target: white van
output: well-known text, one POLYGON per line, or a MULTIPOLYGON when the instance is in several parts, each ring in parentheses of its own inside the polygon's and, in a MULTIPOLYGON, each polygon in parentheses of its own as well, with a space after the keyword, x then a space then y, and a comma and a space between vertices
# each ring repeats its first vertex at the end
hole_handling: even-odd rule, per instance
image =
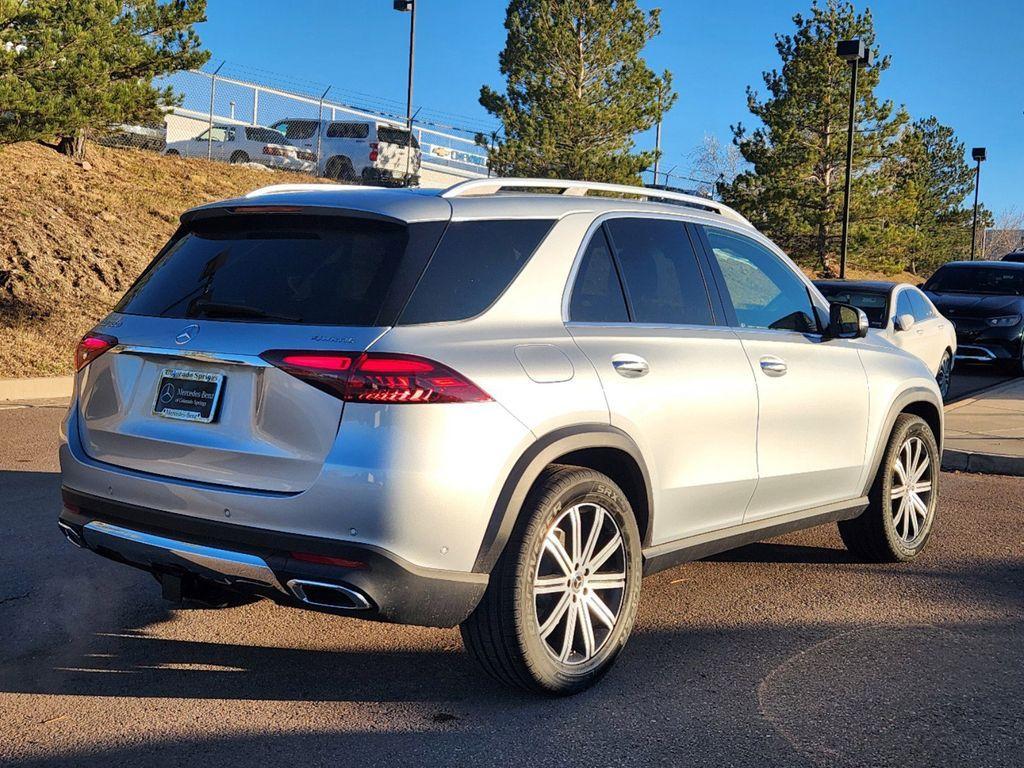
POLYGON ((336 179, 386 185, 417 185, 422 156, 417 138, 407 130, 382 121, 368 120, 321 120, 302 118, 288 118, 274 123, 271 127, 285 134, 290 143, 315 154, 319 152, 319 175, 336 179))

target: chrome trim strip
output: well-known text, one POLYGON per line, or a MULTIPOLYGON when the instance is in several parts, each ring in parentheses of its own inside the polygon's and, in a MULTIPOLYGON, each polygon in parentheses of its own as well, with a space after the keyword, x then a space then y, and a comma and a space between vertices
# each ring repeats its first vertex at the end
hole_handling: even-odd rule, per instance
POLYGON ((261 558, 254 555, 185 542, 125 528, 100 521, 91 521, 84 526, 83 533, 86 544, 91 548, 102 547, 114 550, 129 560, 145 565, 161 564, 166 565, 193 565, 226 577, 230 580, 241 580, 268 586, 288 594, 266 562, 261 558))
POLYGON ((356 590, 340 585, 300 579, 292 579, 287 582, 288 587, 297 599, 307 604, 339 610, 366 610, 372 607, 366 597, 356 590), (309 598, 304 591, 304 586, 311 586, 335 591, 343 594, 355 604, 352 606, 343 606, 315 601, 309 598))
POLYGON ((201 362, 206 362, 224 365, 240 365, 265 368, 272 367, 270 363, 257 356, 251 355, 237 355, 176 348, 168 348, 118 344, 108 351, 114 353, 143 355, 186 359, 201 362))
POLYGON ((976 345, 960 345, 957 350, 954 358, 962 360, 981 361, 983 362, 997 359, 997 357, 990 349, 976 345))

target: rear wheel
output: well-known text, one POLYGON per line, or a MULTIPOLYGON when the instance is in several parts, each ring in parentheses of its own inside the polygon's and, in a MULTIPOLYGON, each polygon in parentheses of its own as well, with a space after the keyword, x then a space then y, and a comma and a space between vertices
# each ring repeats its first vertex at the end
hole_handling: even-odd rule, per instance
POLYGON ((555 465, 546 469, 528 497, 509 543, 491 575, 489 586, 478 608, 460 627, 466 648, 489 674, 505 684, 541 693, 564 695, 577 693, 594 684, 607 672, 629 637, 637 609, 641 576, 640 536, 628 500, 615 483, 600 473, 588 469, 555 465))
POLYGON ((351 181, 356 178, 354 168, 351 161, 348 157, 339 156, 330 158, 325 167, 325 176, 336 180, 351 181))
POLYGON ((950 387, 953 361, 950 352, 947 350, 943 355, 938 371, 936 375, 936 379, 943 401, 945 401, 950 387))
POLYGON ((940 457, 935 437, 927 423, 918 416, 903 413, 898 417, 869 496, 869 506, 859 517, 838 523, 840 536, 850 551, 865 559, 878 562, 898 562, 911 560, 923 550, 930 536, 937 506, 940 457))
POLYGON ((230 160, 230 164, 236 164, 247 163, 250 159, 248 155, 243 151, 236 151, 231 155, 230 160))
POLYGON ((180 157, 180 153, 178 150, 172 149, 168 149, 165 154, 168 156, 180 157))

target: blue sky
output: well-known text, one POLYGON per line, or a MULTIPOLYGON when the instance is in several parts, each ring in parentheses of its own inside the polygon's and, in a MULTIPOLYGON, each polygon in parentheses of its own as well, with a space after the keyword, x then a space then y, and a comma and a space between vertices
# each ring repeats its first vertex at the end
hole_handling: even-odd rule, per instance
MULTIPOLYGON (((884 76, 878 93, 906 106, 913 117, 933 115, 953 127, 967 146, 987 146, 990 160, 982 167, 981 198, 997 214, 1008 208, 1024 209, 1024 59, 1020 45, 1024 35, 1024 17, 1020 0, 988 0, 972 3, 953 0, 880 0, 872 4, 879 44, 894 60, 884 76)), ((312 91, 318 83, 330 85, 349 102, 404 112, 409 16, 392 11, 391 0, 298 0, 284 5, 255 3, 250 0, 208 0, 208 21, 199 27, 202 40, 213 55, 208 69, 225 59, 235 69, 264 70, 275 83, 287 77, 312 91)), ((671 69, 680 99, 665 119, 663 170, 678 164, 678 173, 689 168, 689 155, 707 132, 727 142, 731 123, 752 124, 744 102, 746 85, 761 86, 761 71, 777 66, 772 34, 792 30, 791 15, 809 8, 809 2, 729 0, 712 4, 680 0, 640 1, 643 8, 662 7, 663 34, 649 44, 645 55, 653 69, 671 69)), ((501 87, 496 58, 504 43, 504 0, 418 0, 415 105, 435 119, 476 129, 494 124, 476 100, 482 83, 501 87)), ((653 143, 653 135, 637 137, 640 143, 653 143)))

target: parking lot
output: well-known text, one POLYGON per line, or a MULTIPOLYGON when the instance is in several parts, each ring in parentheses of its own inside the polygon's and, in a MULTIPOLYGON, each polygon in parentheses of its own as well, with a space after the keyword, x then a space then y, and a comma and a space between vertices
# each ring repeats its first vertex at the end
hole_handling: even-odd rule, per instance
POLYGON ((1020 525, 1024 478, 944 473, 938 527, 927 555, 907 566, 865 565, 850 559, 830 525, 676 568, 646 580, 635 634, 620 662, 597 688, 572 699, 548 700, 513 694, 482 676, 462 649, 457 631, 398 627, 284 609, 265 602, 229 609, 171 609, 151 577, 72 549, 55 528, 59 486, 55 452, 62 402, 38 402, 29 407, 0 410, 0 480, 6 546, 0 550, 0 618, 7 629, 0 661, 0 761, 7 765, 301 764, 306 765, 546 765, 589 764, 906 766, 1018 764, 1024 751, 1024 631, 1024 554, 1020 525))

